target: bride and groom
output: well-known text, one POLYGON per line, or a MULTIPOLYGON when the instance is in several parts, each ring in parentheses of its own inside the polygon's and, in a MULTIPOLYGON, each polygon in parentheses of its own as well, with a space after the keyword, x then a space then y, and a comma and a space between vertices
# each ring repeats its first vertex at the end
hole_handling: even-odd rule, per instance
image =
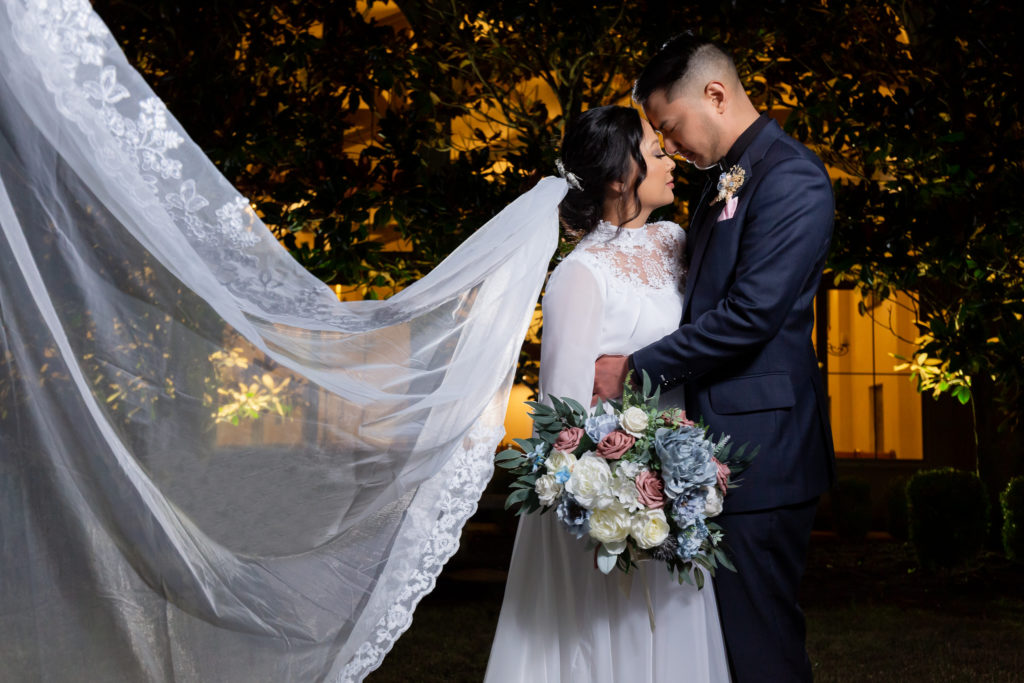
POLYGON ((750 106, 727 55, 685 36, 668 44, 643 72, 635 93, 653 127, 632 108, 591 109, 569 125, 562 152, 565 182, 547 178, 479 230, 429 276, 387 301, 339 304, 333 292, 294 262, 128 63, 88 1, 0 3, 0 165, 0 449, 9 523, 1 597, 4 671, 17 680, 360 680, 379 665, 457 544, 457 536, 486 483, 516 360, 557 236, 555 205, 566 227, 585 236, 550 278, 544 305, 541 392, 581 400, 617 392, 629 365, 660 383, 664 396, 737 441, 760 445, 759 455, 719 518, 738 569, 698 592, 647 565, 630 590, 593 568, 592 558, 546 515, 526 517, 519 534, 487 678, 519 681, 788 680, 809 678, 796 592, 816 497, 831 480, 832 458, 824 397, 810 341, 813 300, 830 236, 833 207, 828 178, 818 160, 750 106), (207 379, 226 392, 246 370, 267 400, 317 400, 312 409, 279 412, 295 448, 265 443, 256 410, 214 439, 210 424, 229 404, 207 403, 207 379), (646 224, 651 210, 672 201, 672 162, 653 130, 662 130, 666 150, 712 171, 686 234, 673 223, 646 224))
POLYGON ((718 571, 713 585, 701 590, 677 583, 661 566, 645 566, 631 590, 593 568, 593 556, 550 515, 526 515, 521 520, 487 675, 487 681, 810 681, 811 667, 804 647, 805 627, 797 596, 817 500, 835 476, 826 398, 812 343, 813 305, 831 236, 834 208, 829 177, 820 160, 749 102, 730 57, 717 46, 685 34, 668 42, 643 70, 633 93, 648 119, 625 107, 590 109, 567 127, 559 170, 571 186, 558 209, 563 226, 583 238, 550 276, 543 304, 541 396, 569 396, 583 403, 619 395, 628 370, 646 373, 661 388, 663 400, 684 405, 691 418, 703 420, 714 431, 760 447, 760 453, 726 501, 720 522, 738 572, 718 571), (672 160, 665 152, 682 157, 708 175, 699 203, 691 207, 689 231, 669 222, 646 223, 651 211, 672 201, 672 160))

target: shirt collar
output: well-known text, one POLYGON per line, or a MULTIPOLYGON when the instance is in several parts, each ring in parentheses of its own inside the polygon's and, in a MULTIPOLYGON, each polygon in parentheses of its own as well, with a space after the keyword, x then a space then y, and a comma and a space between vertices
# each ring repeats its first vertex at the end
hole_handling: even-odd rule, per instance
POLYGON ((738 163, 743 154, 752 142, 763 129, 772 120, 767 114, 762 113, 737 139, 731 147, 726 155, 719 163, 720 170, 728 170, 738 163))

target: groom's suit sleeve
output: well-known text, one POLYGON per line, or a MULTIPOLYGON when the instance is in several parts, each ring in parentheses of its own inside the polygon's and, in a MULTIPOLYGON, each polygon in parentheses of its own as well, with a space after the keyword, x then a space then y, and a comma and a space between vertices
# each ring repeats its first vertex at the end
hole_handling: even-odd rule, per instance
POLYGON ((754 190, 743 226, 720 226, 743 229, 734 279, 726 295, 717 305, 658 341, 634 353, 630 360, 634 368, 645 371, 665 389, 699 378, 765 345, 779 330, 797 299, 816 283, 830 241, 834 206, 829 178, 822 168, 806 157, 788 157, 765 171, 766 175, 754 190))

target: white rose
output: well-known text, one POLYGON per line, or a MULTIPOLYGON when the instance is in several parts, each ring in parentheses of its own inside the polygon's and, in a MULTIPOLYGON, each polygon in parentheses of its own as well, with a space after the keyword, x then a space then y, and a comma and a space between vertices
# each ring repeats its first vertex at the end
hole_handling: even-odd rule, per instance
POLYGON ((554 474, 564 468, 571 472, 573 470, 577 460, 576 456, 571 453, 567 453, 559 450, 553 450, 546 460, 545 465, 549 473, 554 474))
POLYGON ((547 474, 538 478, 535 483, 535 490, 538 496, 540 503, 545 506, 551 506, 561 495, 564 487, 557 480, 553 474, 547 474))
POLYGON ((620 416, 620 425, 624 431, 637 438, 642 437, 648 425, 648 415, 644 410, 635 406, 626 409, 620 416))
POLYGON ((631 529, 631 520, 628 512, 621 504, 613 503, 602 509, 594 511, 589 520, 589 533, 592 538, 603 544, 606 550, 612 554, 619 554, 625 549, 627 537, 631 529))
POLYGON ((670 529, 663 509, 645 509, 632 515, 630 532, 640 548, 649 549, 661 545, 669 535, 670 529))
POLYGON ((612 476, 608 463, 603 459, 588 453, 580 457, 573 468, 571 475, 565 486, 566 490, 572 495, 581 506, 593 510, 604 508, 614 502, 614 497, 611 490, 612 476))
POLYGON ((706 495, 705 517, 714 517, 722 513, 724 502, 724 497, 720 490, 717 486, 706 486, 707 496, 706 495))

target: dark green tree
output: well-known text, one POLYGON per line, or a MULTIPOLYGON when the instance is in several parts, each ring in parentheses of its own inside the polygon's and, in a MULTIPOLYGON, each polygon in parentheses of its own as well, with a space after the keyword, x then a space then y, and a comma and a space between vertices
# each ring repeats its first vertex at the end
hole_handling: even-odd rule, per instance
MULTIPOLYGON (((330 284, 400 286, 426 272, 471 231, 552 168, 565 118, 589 106, 627 100, 632 75, 665 38, 689 27, 731 46, 753 97, 760 107, 791 110, 785 126, 843 175, 835 184, 838 211, 830 277, 877 297, 898 289, 912 295, 922 330, 921 347, 937 387, 973 404, 982 471, 999 461, 1003 479, 1012 460, 1004 455, 1021 433, 996 429, 1018 426, 1024 404, 1024 262, 1021 90, 1022 44, 1007 27, 1021 25, 1024 12, 1017 3, 842 0, 825 4, 784 2, 593 3, 588 7, 535 1, 402 2, 400 23, 372 21, 356 2, 274 2, 256 9, 231 0, 185 10, 165 0, 142 4, 97 0, 96 7, 159 94, 233 183, 257 202, 267 222, 302 263, 330 284), (412 251, 389 251, 380 236, 392 230, 406 239, 412 251), (301 230, 314 234, 311 244, 295 240, 301 230)), ((700 173, 680 173, 682 198, 703 182, 700 173)), ((685 223, 685 201, 673 216, 685 223)), ((1003 488, 986 476, 990 491, 1003 488)))
POLYGON ((836 184, 837 230, 830 262, 836 278, 852 282, 866 294, 884 296, 897 289, 913 298, 922 335, 917 362, 927 383, 973 405, 979 470, 990 491, 1000 490, 1022 462, 1021 418, 1024 412, 1024 212, 1024 124, 1024 96, 1017 85, 1024 63, 1022 44, 1004 28, 1024 21, 1024 9, 1011 3, 849 2, 829 5, 829 11, 807 9, 774 30, 767 81, 789 87, 785 94, 797 103, 788 125, 800 139, 816 141, 826 162, 850 177, 836 184), (811 39, 796 27, 816 25, 811 39), (831 47, 813 36, 830 37, 831 47))

